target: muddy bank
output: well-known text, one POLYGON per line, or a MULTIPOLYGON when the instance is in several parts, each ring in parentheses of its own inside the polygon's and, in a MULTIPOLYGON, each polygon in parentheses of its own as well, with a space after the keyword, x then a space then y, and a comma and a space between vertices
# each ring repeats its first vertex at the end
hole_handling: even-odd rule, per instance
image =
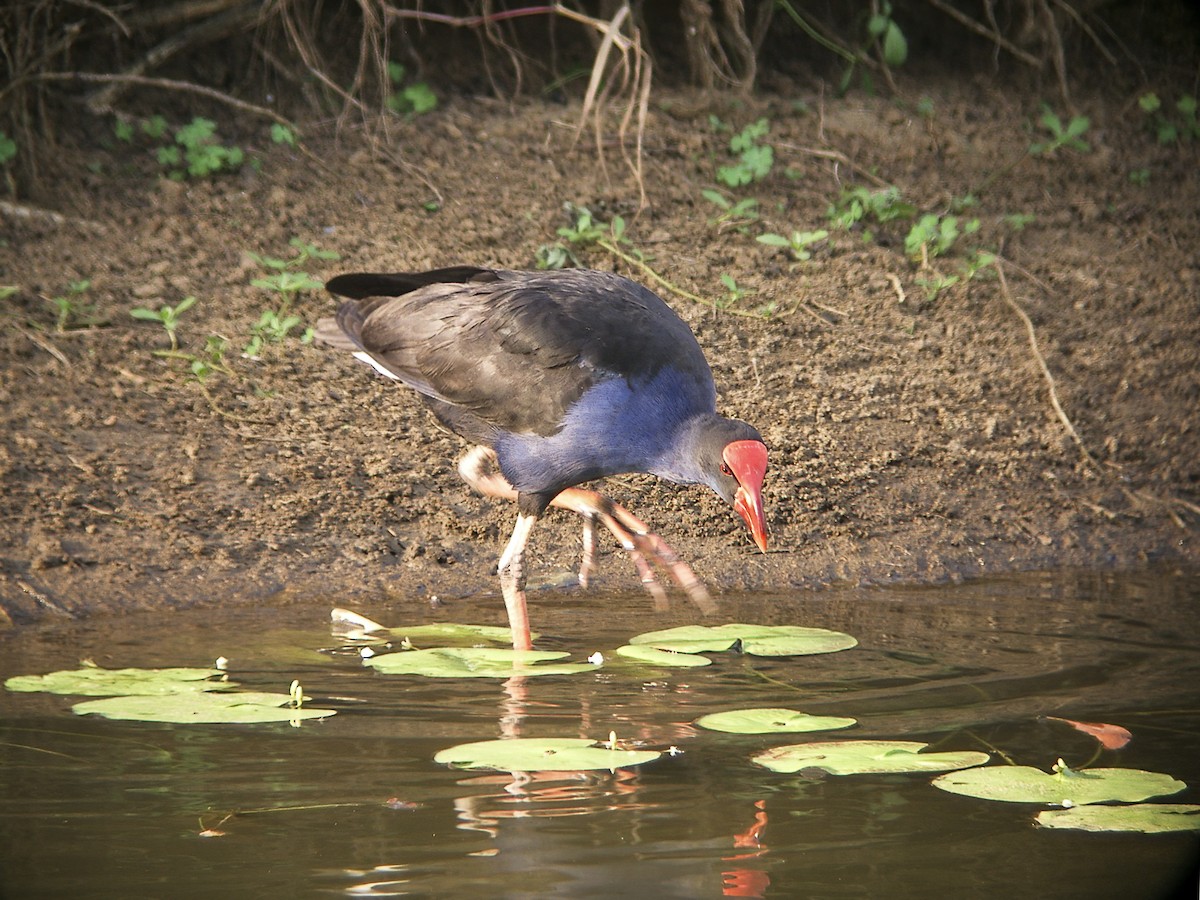
MULTIPOLYGON (((1196 567, 1200 460, 1200 221, 1196 147, 1159 145, 1122 95, 1076 98, 1091 119, 1091 152, 1025 156, 1035 101, 972 85, 922 82, 897 99, 823 100, 816 90, 728 107, 691 94, 659 96, 646 132, 646 209, 637 215, 638 188, 614 154, 602 168, 590 147, 570 147, 571 106, 452 98, 399 135, 405 166, 379 158, 346 135, 312 133, 309 154, 261 146, 262 168, 207 181, 168 182, 96 143, 77 148, 102 174, 64 187, 60 220, 1 217, 0 282, 19 288, 4 301, 0 390, 0 617, 7 621, 189 604, 279 601, 293 592, 422 599, 496 594, 491 572, 514 512, 469 493, 454 470, 463 449, 408 395, 355 362, 299 340, 303 325, 248 359, 241 352, 273 297, 250 283, 264 272, 248 254, 289 257, 292 237, 341 255, 304 266, 318 280, 348 270, 409 270, 464 263, 526 268, 569 220, 564 203, 584 205, 605 221, 625 215, 629 241, 668 282, 746 314, 741 316, 660 291, 694 328, 716 374, 723 412, 757 424, 772 450, 765 496, 773 552, 756 554, 737 517, 707 493, 638 477, 613 479, 610 494, 648 520, 716 590, 811 588, 838 582, 937 580, 1047 567, 1131 567, 1156 559, 1196 567), (970 194, 979 229, 923 268, 904 254, 905 225, 832 232, 799 264, 755 236, 830 227, 826 211, 849 185, 894 184, 918 210, 945 213, 970 194), (758 218, 735 227, 702 194, 727 156, 728 134, 711 127, 710 114, 735 126, 767 117, 777 169, 740 193, 759 199, 758 218), (179 321, 180 349, 199 358, 211 334, 229 340, 220 370, 199 382, 185 360, 153 355, 169 346, 164 330, 128 314, 188 297, 198 301, 179 321), (978 247, 1002 253, 1005 279, 988 269, 967 280, 962 267, 978 247), (85 279, 76 316, 59 332, 53 299, 85 279), (732 301, 723 274, 746 293, 732 301), (930 298, 932 282, 959 277, 930 298)), ((534 534, 533 581, 563 578, 577 564, 577 523, 557 512, 534 534)), ((637 590, 635 569, 608 544, 598 590, 637 590)), ((322 291, 302 292, 293 307, 306 326, 334 308, 322 291)), ((578 250, 584 263, 648 280, 637 268, 596 247, 578 250)))

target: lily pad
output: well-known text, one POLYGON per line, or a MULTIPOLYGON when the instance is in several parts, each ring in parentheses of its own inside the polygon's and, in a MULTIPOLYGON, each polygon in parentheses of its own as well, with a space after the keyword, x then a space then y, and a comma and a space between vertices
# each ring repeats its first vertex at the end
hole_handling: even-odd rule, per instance
POLYGON ((190 724, 262 723, 327 717, 335 714, 336 710, 284 706, 293 700, 289 694, 258 692, 189 692, 152 696, 122 696, 82 702, 73 706, 73 711, 80 715, 95 714, 111 719, 190 724))
POLYGON ((643 764, 658 758, 662 754, 657 751, 609 749, 585 738, 520 738, 461 744, 438 752, 433 759, 437 762, 468 769, 493 769, 503 771, 547 771, 610 770, 643 764))
MULTIPOLYGON (((483 640, 508 645, 512 640, 511 629, 507 627, 452 623, 428 623, 419 625, 392 627, 383 625, 352 611, 335 607, 331 612, 332 629, 335 634, 350 640, 378 641, 391 638, 406 639, 414 643, 459 644, 469 646, 483 640)), ((541 635, 531 632, 531 637, 535 639, 541 635)))
POLYGON ((651 646, 630 644, 617 648, 615 652, 619 656, 639 662, 668 667, 700 667, 710 665, 712 661, 706 657, 700 656, 693 653, 683 653, 667 650, 662 650, 651 646))
POLYGON ((1035 817, 1038 824, 1047 828, 1080 830, 1096 832, 1126 832, 1157 833, 1183 831, 1200 831, 1200 805, 1186 804, 1136 804, 1117 806, 1090 805, 1060 810, 1044 810, 1035 817))
POLYGON ((933 780, 934 786, 949 792, 988 800, 1077 806, 1114 801, 1133 803, 1153 797, 1174 794, 1184 789, 1186 784, 1166 774, 1123 768, 1096 768, 1077 771, 1068 769, 1051 773, 1030 766, 998 766, 944 775, 933 780))
POLYGON ((413 674, 434 677, 497 677, 559 675, 594 671, 596 667, 589 663, 564 663, 552 665, 537 664, 570 656, 567 652, 549 651, 522 651, 500 648, 466 648, 441 647, 378 655, 365 660, 365 664, 387 674, 413 674))
POLYGON ((990 761, 988 754, 978 751, 922 752, 929 744, 920 742, 872 740, 818 742, 790 745, 771 749, 752 757, 754 762, 776 772, 791 773, 806 769, 819 769, 834 775, 877 773, 939 772, 982 765, 990 761))
POLYGON ((75 670, 64 670, 41 675, 29 675, 10 677, 5 683, 6 689, 17 692, 44 692, 90 696, 162 695, 189 692, 204 692, 227 690, 231 685, 227 682, 208 680, 224 674, 218 669, 181 667, 160 669, 129 668, 112 670, 86 664, 75 670))
POLYGON ((857 724, 857 719, 846 717, 816 716, 785 708, 748 708, 704 715, 695 721, 702 728, 729 733, 750 734, 810 732, 846 728, 857 724))
POLYGON ((744 653, 760 656, 810 655, 836 652, 857 646, 857 640, 848 634, 825 629, 800 626, 769 626, 733 623, 719 626, 686 626, 640 634, 631 639, 630 643, 636 645, 648 645, 658 649, 687 653, 728 650, 740 641, 744 653))

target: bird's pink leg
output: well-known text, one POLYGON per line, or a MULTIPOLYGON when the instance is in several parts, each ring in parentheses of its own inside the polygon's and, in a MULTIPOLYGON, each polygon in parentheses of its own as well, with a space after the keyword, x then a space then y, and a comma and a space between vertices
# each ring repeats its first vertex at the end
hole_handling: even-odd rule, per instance
POLYGON ((707 590, 688 564, 682 561, 672 548, 657 535, 650 531, 647 525, 627 510, 597 492, 580 488, 567 488, 550 501, 552 506, 572 510, 586 517, 596 516, 629 552, 637 567, 643 583, 659 605, 665 601, 665 595, 646 559, 650 559, 667 570, 673 579, 706 614, 714 612, 716 607, 707 590))
MULTIPOLYGON (((580 570, 580 584, 585 586, 595 568, 595 520, 599 519, 629 554, 637 569, 643 585, 655 600, 656 609, 666 607, 666 595, 647 559, 664 568, 705 614, 710 614, 717 609, 707 590, 688 564, 682 561, 671 547, 628 510, 597 492, 580 488, 568 488, 555 497, 550 505, 576 512, 584 518, 584 555, 580 570)), ((495 453, 489 447, 477 446, 459 462, 459 475, 472 487, 487 496, 516 501, 519 492, 498 472, 495 453)), ((524 574, 522 570, 519 590, 521 607, 524 611, 524 574)), ((502 576, 502 586, 511 617, 510 593, 502 576)), ((502 561, 509 555, 517 536, 516 528, 502 561)), ((527 528, 523 539, 529 538, 527 528)))
POLYGON ((597 567, 596 561, 598 548, 595 527, 596 516, 583 514, 582 539, 583 552, 579 572, 579 585, 584 588, 588 587, 591 574, 596 571, 597 567))
POLYGON ((526 577, 524 566, 524 552, 531 530, 538 520, 534 515, 519 514, 511 537, 499 561, 498 570, 515 650, 532 650, 532 642, 525 591, 526 577))

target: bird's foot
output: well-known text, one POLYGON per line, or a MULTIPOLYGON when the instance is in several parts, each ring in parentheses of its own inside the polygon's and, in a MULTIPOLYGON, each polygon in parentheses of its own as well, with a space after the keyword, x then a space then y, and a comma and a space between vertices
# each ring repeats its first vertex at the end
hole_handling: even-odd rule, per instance
POLYGON ((585 586, 595 567, 595 534, 594 523, 598 518, 629 553, 644 586, 654 599, 656 608, 666 607, 666 594, 650 563, 666 570, 676 584, 683 589, 706 615, 716 611, 716 606, 706 588, 693 571, 663 539, 649 530, 647 525, 623 507, 596 492, 579 488, 568 488, 554 498, 551 505, 577 512, 584 518, 584 555, 580 571, 580 583, 585 586))

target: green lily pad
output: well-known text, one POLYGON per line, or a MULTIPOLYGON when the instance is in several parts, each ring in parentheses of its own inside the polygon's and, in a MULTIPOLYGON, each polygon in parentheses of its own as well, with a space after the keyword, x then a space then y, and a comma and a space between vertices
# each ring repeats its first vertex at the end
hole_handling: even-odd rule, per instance
POLYGON ((337 710, 285 707, 292 699, 289 694, 258 692, 191 692, 151 696, 121 696, 82 702, 72 706, 73 711, 80 715, 95 714, 111 719, 175 723, 207 724, 276 722, 327 717, 335 714, 337 710))
POLYGON ((720 626, 687 626, 639 634, 629 641, 635 645, 649 645, 658 649, 687 653, 728 650, 740 640, 744 653, 760 656, 810 655, 836 652, 857 646, 857 640, 850 635, 825 629, 800 626, 769 626, 733 623, 720 626))
POLYGON ((1114 801, 1133 803, 1153 797, 1174 794, 1184 789, 1186 784, 1166 774, 1120 768, 1098 768, 1076 771, 1068 769, 1051 774, 1029 766, 998 766, 940 776, 933 781, 934 786, 949 792, 988 800, 1077 806, 1114 801))
POLYGON ((365 660, 365 664, 387 674, 414 674, 432 677, 497 677, 559 675, 594 671, 596 667, 589 663, 565 663, 553 665, 535 665, 542 662, 561 659, 570 655, 566 652, 550 651, 522 651, 500 648, 468 648, 435 648, 378 655, 365 660))
POLYGON ((1183 831, 1200 831, 1200 805, 1186 804, 1136 804, 1117 806, 1090 805, 1060 810, 1044 810, 1035 817, 1038 824, 1047 828, 1080 830, 1098 832, 1114 831, 1123 832, 1157 833, 1183 831))
POLYGON ((695 721, 702 728, 729 733, 750 734, 808 732, 846 728, 857 724, 857 719, 845 717, 815 716, 785 708, 748 708, 704 715, 695 721))
POLYGON ((28 675, 11 677, 5 683, 6 689, 17 692, 44 692, 90 696, 164 695, 185 692, 203 692, 227 690, 230 683, 208 680, 224 674, 219 670, 204 668, 176 668, 154 669, 129 668, 113 670, 85 664, 78 669, 53 672, 45 675, 28 675))
POLYGON ((657 751, 609 749, 585 738, 520 738, 469 743, 458 745, 438 752, 433 759, 437 762, 468 769, 492 769, 504 771, 547 771, 610 770, 643 764, 658 758, 662 754, 657 751))
POLYGON ((683 653, 658 649, 652 646, 630 644, 617 648, 615 653, 621 657, 648 664, 671 667, 700 667, 710 665, 712 661, 708 658, 691 653, 683 653))
MULTIPOLYGON (((395 627, 385 626, 355 612, 335 607, 331 612, 332 630, 340 636, 352 640, 364 640, 377 641, 391 638, 406 639, 414 643, 459 644, 469 646, 482 640, 510 645, 512 638, 511 629, 507 627, 451 623, 430 623, 419 625, 395 627)), ((531 632, 532 639, 536 639, 541 635, 531 632)))
POLYGON ((877 773, 937 772, 983 765, 991 760, 987 753, 975 751, 921 753, 929 744, 920 742, 871 740, 816 742, 783 746, 760 753, 752 758, 754 762, 776 772, 791 773, 806 769, 819 769, 834 775, 877 773))

